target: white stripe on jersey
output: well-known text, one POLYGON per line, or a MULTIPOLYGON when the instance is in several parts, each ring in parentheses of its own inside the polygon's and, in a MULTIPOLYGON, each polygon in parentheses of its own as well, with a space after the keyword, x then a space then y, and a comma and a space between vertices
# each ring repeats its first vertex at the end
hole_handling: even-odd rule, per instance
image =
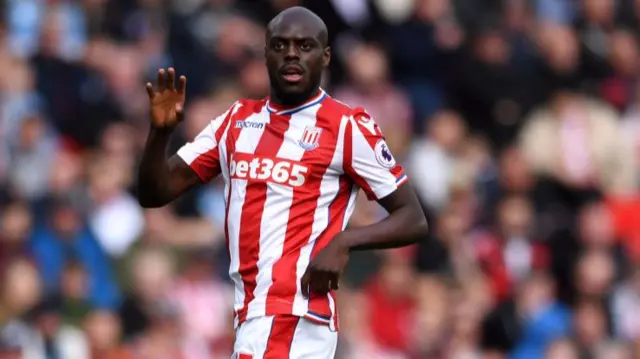
MULTIPOLYGON (((330 205, 337 197, 340 187, 339 176, 343 173, 336 173, 334 169, 338 168, 342 168, 343 157, 342 150, 344 147, 344 133, 348 117, 343 117, 339 129, 338 137, 335 150, 330 164, 323 176, 320 187, 320 195, 318 199, 314 215, 314 219, 312 227, 312 233, 307 244, 302 248, 300 256, 296 265, 297 291, 294 301, 293 312, 300 315, 308 314, 309 301, 302 296, 300 285, 300 281, 310 262, 313 249, 316 241, 319 237, 329 225, 329 219, 330 205)), ((320 320, 326 321, 326 319, 316 318, 320 320)))
MULTIPOLYGON (((235 285, 235 298, 234 311, 241 310, 244 302, 244 287, 241 275, 239 274, 240 260, 240 244, 239 239, 242 210, 245 201, 247 179, 234 179, 231 187, 232 191, 230 199, 228 214, 229 218, 227 222, 228 226, 229 246, 231 255, 230 262, 229 274, 235 285)), ((264 131, 264 126, 261 128, 248 128, 241 130, 239 135, 235 143, 235 151, 244 153, 253 154, 264 131)), ((268 121, 268 113, 263 112, 250 115, 246 121, 264 122, 268 121)), ((230 184, 229 173, 227 168, 225 181, 230 184)))
MULTIPOLYGON (((248 306, 248 317, 260 316, 265 315, 268 290, 272 284, 272 273, 274 264, 282 257, 289 217, 294 195, 294 188, 273 183, 268 183, 264 208, 269 210, 262 217, 261 223, 259 255, 257 265, 259 269, 256 279, 255 297, 248 306), (281 238, 281 241, 274 241, 273 238, 281 238)), ((316 106, 305 111, 292 114, 289 120, 289 127, 284 135, 284 140, 277 153, 276 157, 300 162, 306 151, 293 139, 300 138, 306 126, 314 126, 316 122, 316 114, 320 106, 316 106)))

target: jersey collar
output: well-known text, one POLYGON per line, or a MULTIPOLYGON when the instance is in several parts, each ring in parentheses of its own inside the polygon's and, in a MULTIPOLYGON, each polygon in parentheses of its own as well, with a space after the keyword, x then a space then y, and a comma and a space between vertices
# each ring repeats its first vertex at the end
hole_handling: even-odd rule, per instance
POLYGON ((325 91, 320 87, 318 94, 313 97, 304 103, 298 106, 294 107, 290 107, 274 104, 267 100, 266 105, 267 110, 271 113, 282 115, 289 115, 303 110, 318 104, 325 99, 327 95, 325 91))

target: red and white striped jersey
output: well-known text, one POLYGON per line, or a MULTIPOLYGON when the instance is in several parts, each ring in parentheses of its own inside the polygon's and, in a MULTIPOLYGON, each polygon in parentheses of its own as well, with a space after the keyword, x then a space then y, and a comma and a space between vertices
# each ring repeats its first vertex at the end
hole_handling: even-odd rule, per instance
POLYGON ((268 315, 291 314, 329 325, 332 330, 337 330, 337 313, 334 293, 323 295, 313 294, 306 300, 301 293, 300 280, 310 261, 337 233, 344 230, 353 211, 358 190, 363 189, 369 199, 380 199, 392 193, 407 180, 404 170, 394 160, 377 125, 362 108, 353 109, 321 92, 302 106, 287 109, 270 103, 268 99, 238 101, 228 111, 212 121, 193 141, 185 144, 177 153, 205 183, 221 173, 225 183, 226 224, 225 229, 230 257, 230 276, 235 285, 235 326, 250 318, 268 315))

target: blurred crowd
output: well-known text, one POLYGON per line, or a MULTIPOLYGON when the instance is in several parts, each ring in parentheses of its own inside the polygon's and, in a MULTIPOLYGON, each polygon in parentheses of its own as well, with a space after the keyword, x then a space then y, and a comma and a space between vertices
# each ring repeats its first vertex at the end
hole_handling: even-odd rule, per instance
MULTIPOLYGON (((189 78, 186 119, 175 135, 172 152, 240 97, 263 98, 269 87, 262 56, 265 24, 283 8, 303 4, 319 14, 329 27, 333 59, 322 86, 333 96, 353 106, 364 106, 380 125, 395 155, 407 170, 428 215, 432 235, 413 248, 353 254, 339 290, 340 340, 338 359, 632 359, 640 357, 640 133, 639 53, 640 0, 3 0, 0 9, 0 350, 1 358, 52 359, 228 359, 232 348, 232 288, 226 274, 228 262, 223 231, 224 206, 219 179, 192 191, 165 209, 141 210, 135 198, 136 165, 148 131, 148 104, 143 84, 154 79, 157 68, 172 66, 189 78)), ((386 216, 380 206, 361 196, 349 226, 364 226, 386 216)))

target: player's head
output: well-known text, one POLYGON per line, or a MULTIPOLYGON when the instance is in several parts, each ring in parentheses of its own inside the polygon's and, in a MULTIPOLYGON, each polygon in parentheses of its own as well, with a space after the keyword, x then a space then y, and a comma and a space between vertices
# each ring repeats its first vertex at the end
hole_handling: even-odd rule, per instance
POLYGON ((293 7, 283 11, 269 23, 266 34, 265 57, 271 85, 272 97, 286 105, 292 105, 303 102, 313 95, 320 85, 323 71, 328 65, 330 60, 330 49, 328 45, 328 35, 326 25, 316 14, 303 7, 293 7))

